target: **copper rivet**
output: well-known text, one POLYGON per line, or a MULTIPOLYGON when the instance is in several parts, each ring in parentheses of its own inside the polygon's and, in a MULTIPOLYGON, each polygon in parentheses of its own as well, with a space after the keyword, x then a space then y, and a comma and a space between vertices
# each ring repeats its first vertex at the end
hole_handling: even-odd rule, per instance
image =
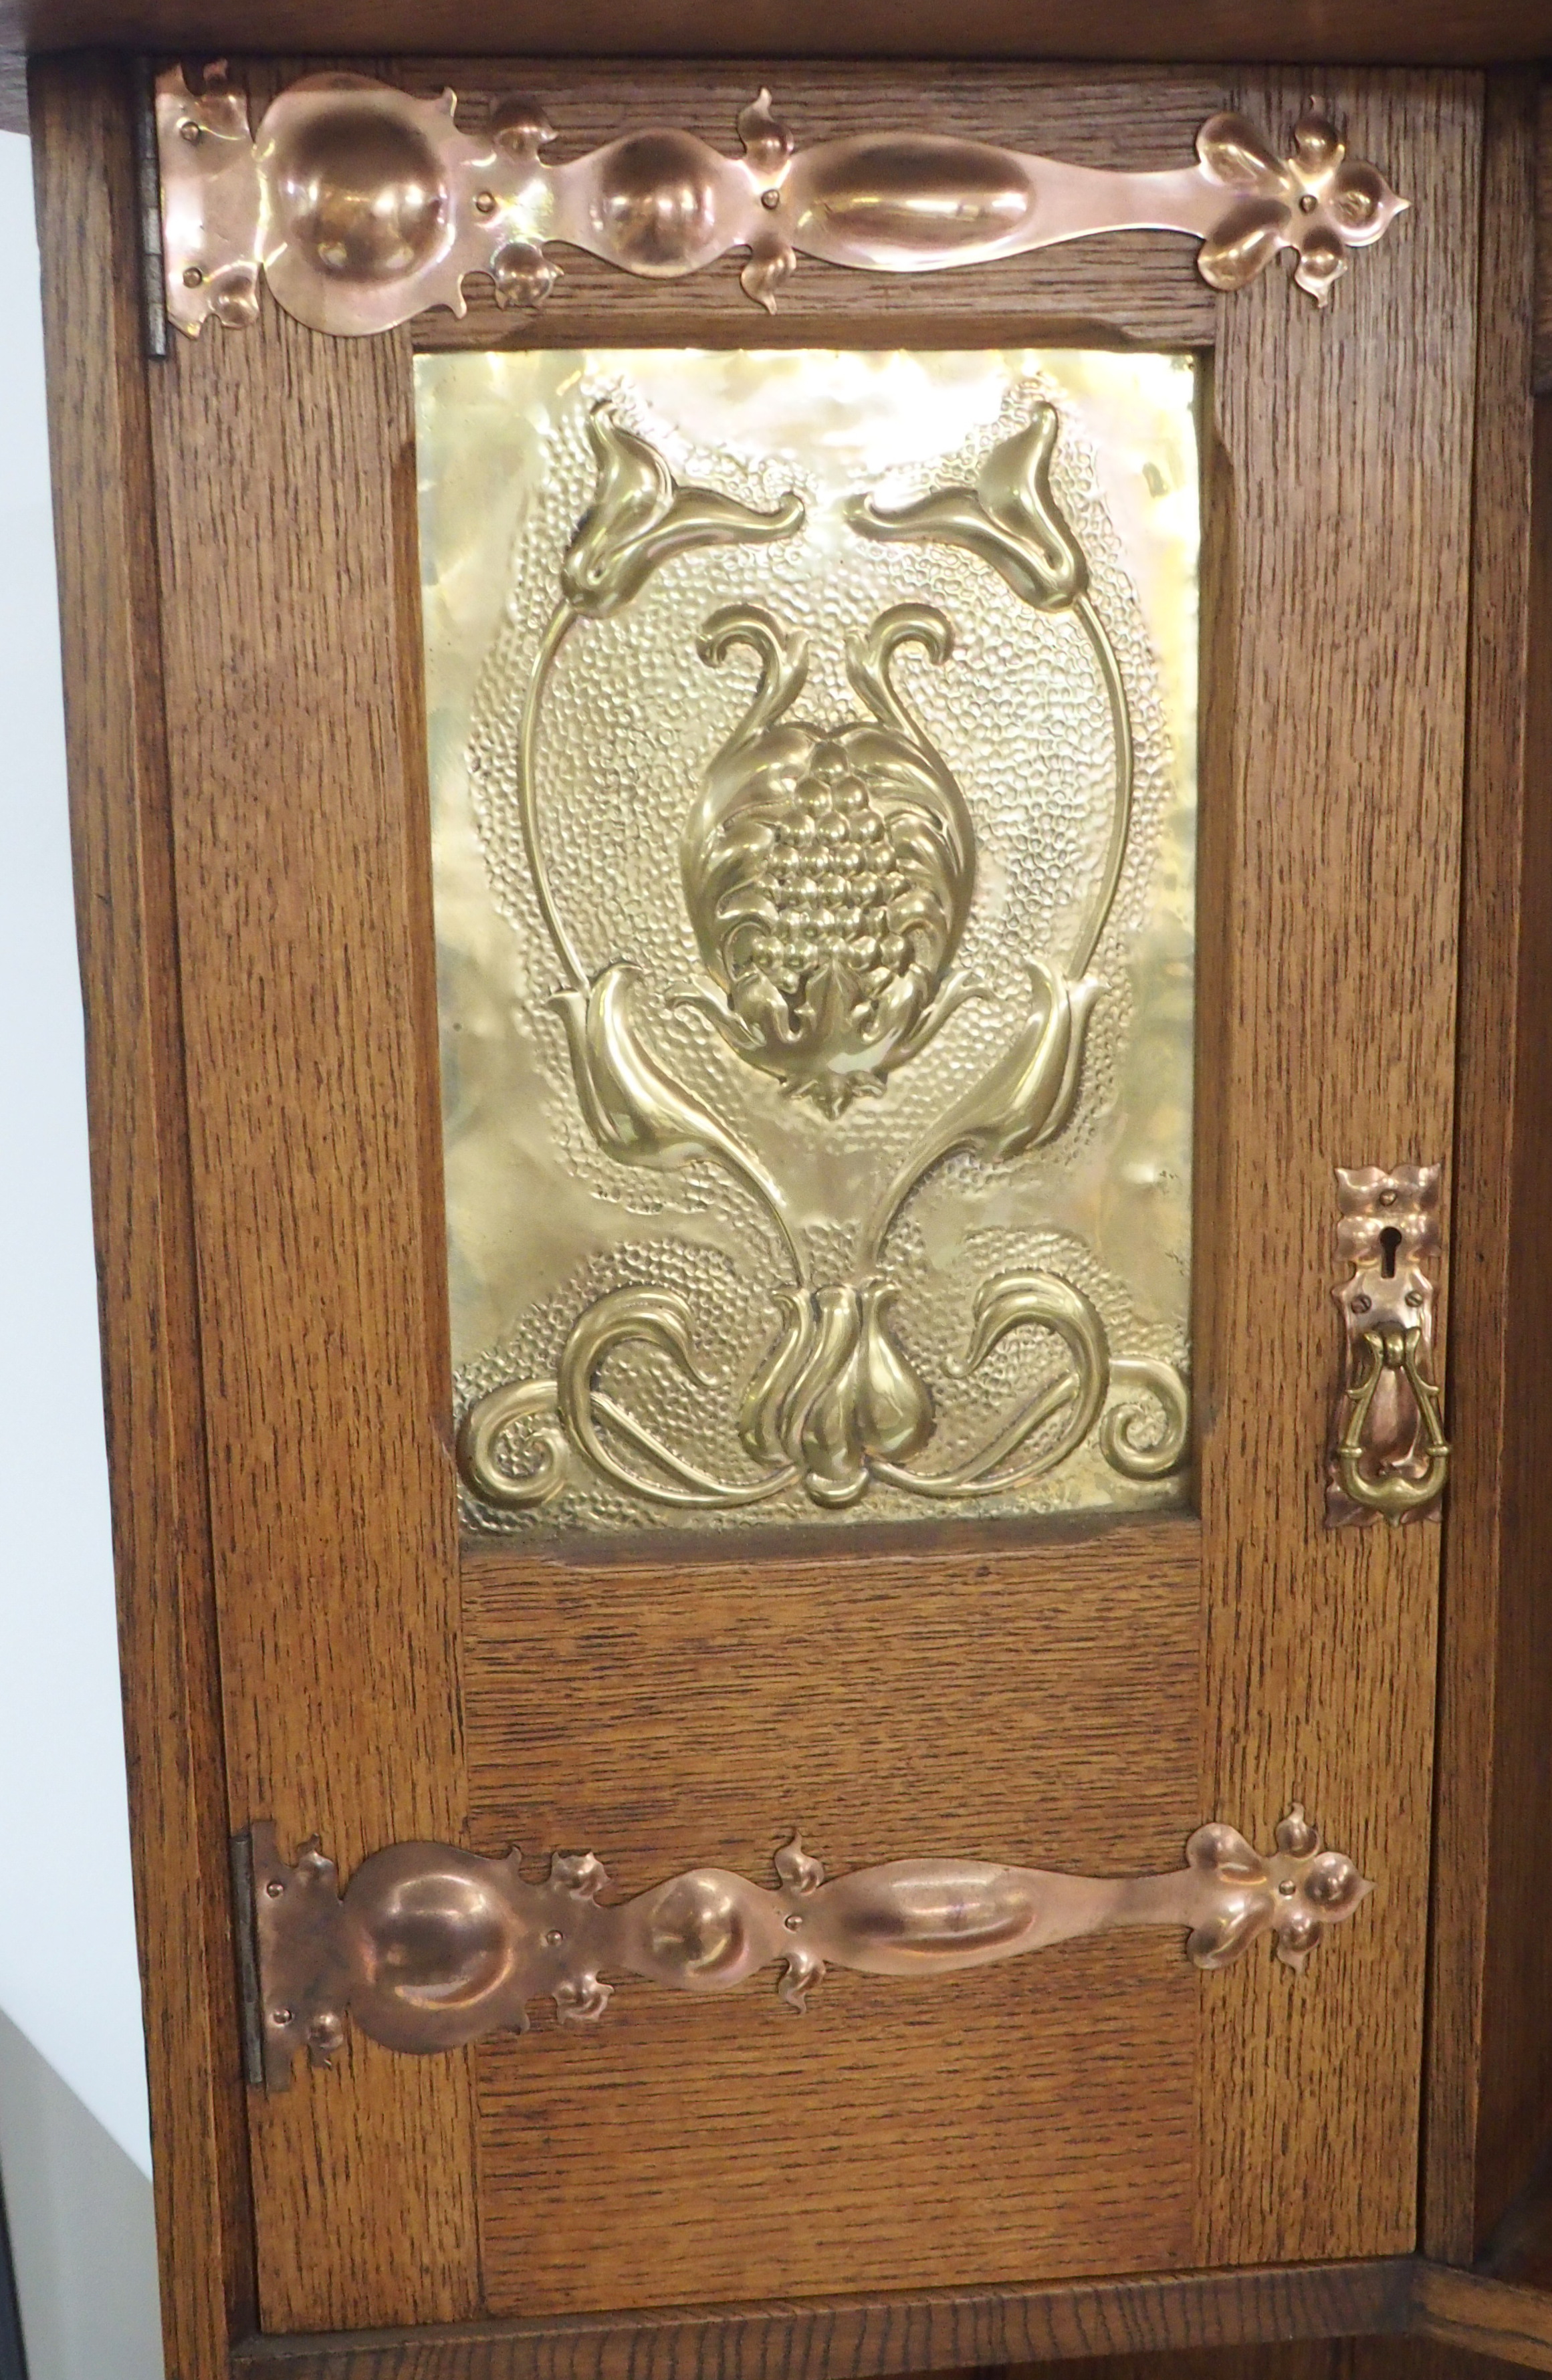
POLYGON ((803 1922, 801 1916, 796 1913, 790 1913, 785 1919, 785 1925, 789 1930, 795 1930, 800 1927, 803 1922))
POLYGON ((198 144, 203 137, 202 128, 198 122, 192 119, 183 119, 178 128, 180 138, 190 145, 198 144))
POLYGON ((475 212, 483 217, 487 217, 495 212, 496 201, 493 193, 488 190, 482 190, 476 194, 473 202, 475 212))
POLYGON ((1302 212, 1309 213, 1314 212, 1317 202, 1314 193, 1305 192, 1300 199, 1300 206, 1302 212))
POLYGON ((1396 1206, 1398 1194, 1393 1187, 1387 1187, 1378 1192, 1377 1202, 1381 1207, 1389 1208, 1396 1206))
POLYGON ((768 188, 762 193, 761 203, 764 208, 773 211, 780 205, 780 192, 774 188, 768 188))
POLYGON ((204 277, 202 270, 196 265, 190 264, 184 269, 182 279, 185 285, 190 288, 198 287, 202 284, 204 277))
POLYGON ((558 1929, 550 1929, 544 1936, 545 1943, 550 1947, 559 1947, 564 1941, 564 1934, 558 1929))
POLYGON ((289 2008, 277 2008, 272 2011, 272 2020, 275 2024, 284 2026, 291 2022, 292 2013, 289 2008))
POLYGON ((281 1896, 285 1888, 283 1884, 276 1880, 272 1880, 266 1884, 265 1889, 267 1897, 277 1898, 281 1896))
POLYGON ((1279 1882, 1278 1890, 1283 1897, 1290 1897, 1296 1892, 1296 1885, 1293 1879, 1286 1878, 1279 1882))

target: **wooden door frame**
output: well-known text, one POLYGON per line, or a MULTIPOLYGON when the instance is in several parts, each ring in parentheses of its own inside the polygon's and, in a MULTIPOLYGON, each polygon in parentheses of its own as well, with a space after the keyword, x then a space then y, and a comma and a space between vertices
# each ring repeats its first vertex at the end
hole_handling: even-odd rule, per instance
MULTIPOLYGON (((1415 2328, 1552 2368, 1552 2319, 1536 2293, 1402 2259, 732 2313, 467 2325, 325 2341, 254 2338, 251 2209, 231 1944, 153 517, 141 306, 132 80, 127 62, 105 58, 36 61, 31 84, 43 265, 79 923, 87 1015, 94 1195, 168 2369, 184 2380, 286 2368, 297 2380, 355 2380, 400 2370, 414 2340, 418 2373, 452 2375, 622 2372, 650 2333, 655 2370, 801 2357, 805 2370, 906 2371, 1119 2350, 1415 2328)), ((1424 2243, 1431 2255, 1463 2267, 1552 2122, 1552 2075, 1519 2079, 1539 2010, 1536 1909, 1518 1882, 1543 1806, 1534 1800, 1535 1549, 1552 1487, 1534 1426, 1545 1363, 1534 1257, 1552 1139, 1534 1096, 1545 1061, 1536 1035, 1552 985, 1547 881, 1546 719, 1528 703, 1534 632, 1546 615, 1552 433, 1537 444, 1531 389, 1534 79, 1494 76, 1488 88, 1481 383, 1500 393, 1482 418, 1477 463, 1453 1271, 1452 1428, 1460 1451, 1446 1539, 1424 2243)))
POLYGON ((1490 78, 1484 176, 1470 713, 1463 845, 1454 1254, 1451 1273, 1451 1422, 1458 1464, 1447 1514, 1442 1609, 1423 2239, 1428 2255, 1465 2265, 1481 2251, 1552 2136, 1552 2045, 1544 2018, 1552 1998, 1552 1929, 1535 1898, 1539 1847, 1552 1828, 1552 1766, 1546 1757, 1552 1612, 1544 1580, 1552 1478, 1543 1456, 1551 1413, 1552 1285, 1535 1254, 1541 1218, 1552 1209, 1552 1123, 1546 1096, 1552 974, 1552 716, 1544 656, 1552 622, 1552 398, 1535 396, 1537 117, 1546 120, 1535 77, 1490 78))

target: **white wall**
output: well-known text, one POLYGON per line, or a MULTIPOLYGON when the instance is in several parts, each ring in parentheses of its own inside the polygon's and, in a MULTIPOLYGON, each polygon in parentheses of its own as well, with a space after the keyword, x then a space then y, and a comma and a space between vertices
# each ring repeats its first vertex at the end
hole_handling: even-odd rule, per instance
POLYGON ((0 2153, 6 2181, 6 2205, 30 2380, 161 2380, 163 2370, 152 2196, 148 2180, 7 2018, 0 2015, 0 2153))
POLYGON ((10 2215, 32 2380, 145 2380, 160 2370, 152 2296, 148 2124, 132 1905, 88 1184, 80 1010, 70 884, 48 475, 29 143, 0 133, 0 318, 9 334, 0 381, 0 2168, 10 2215))

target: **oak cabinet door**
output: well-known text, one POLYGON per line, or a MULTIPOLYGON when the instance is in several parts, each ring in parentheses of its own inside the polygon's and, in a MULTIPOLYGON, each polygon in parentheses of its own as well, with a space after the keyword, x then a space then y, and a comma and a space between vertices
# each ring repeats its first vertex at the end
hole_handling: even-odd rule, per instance
MULTIPOLYGON (((741 71, 475 67, 458 74, 463 125, 536 175, 541 141, 507 91, 541 92, 568 168, 596 153, 593 252, 501 254, 507 294, 547 298, 340 335, 312 328, 296 273, 144 369, 189 1208, 227 1821, 257 1914, 247 2120, 259 2327, 287 2333, 859 2297, 1401 2255, 1414 2245, 1442 1457, 1435 1404, 1452 1126, 1479 225, 1480 85, 1468 75, 1338 72, 1316 86, 1351 163, 1292 135, 1307 77, 790 67, 743 139, 794 238, 748 300, 734 260, 651 278, 700 199, 684 141, 607 145, 657 125, 732 155, 741 71), (1200 128, 1231 109, 1267 143, 1213 250, 1138 227, 926 273, 880 269, 956 208, 1013 222, 1005 151, 1184 176, 1200 128), (1366 221, 1388 188, 1410 207, 1350 261, 1303 219, 1366 221), (996 144, 940 192, 934 155, 891 135, 996 144)), ((380 287, 422 237, 384 115, 399 214, 377 251, 326 140, 296 130, 314 282, 380 287)), ((238 75, 254 125, 282 74, 238 75)), ((404 61, 390 80, 423 99, 443 79, 404 61)))

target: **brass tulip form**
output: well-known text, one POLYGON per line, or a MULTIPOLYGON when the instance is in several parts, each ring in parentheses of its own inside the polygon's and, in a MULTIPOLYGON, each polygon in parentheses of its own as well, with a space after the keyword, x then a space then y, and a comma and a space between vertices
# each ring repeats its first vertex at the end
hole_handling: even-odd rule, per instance
POLYGON ((1448 1476, 1450 1450, 1441 1420, 1440 1390, 1432 1378, 1436 1288, 1425 1265, 1438 1256, 1439 1166, 1338 1170, 1338 1255, 1350 1264, 1350 1274, 1333 1293, 1343 1319, 1345 1372, 1335 1421, 1327 1477, 1327 1518, 1332 1526, 1384 1521, 1396 1526, 1436 1512, 1448 1476))
POLYGON ((1287 250, 1299 285, 1325 306, 1351 250, 1375 243, 1404 205, 1373 166, 1349 159, 1338 128, 1312 106, 1294 130, 1291 155, 1281 159, 1243 117, 1219 113, 1202 127, 1193 165, 1147 173, 1087 168, 926 130, 862 134, 798 150, 764 90, 738 117, 742 155, 730 158, 683 129, 647 126, 579 159, 550 165, 542 154, 556 136, 542 109, 518 99, 498 105, 479 130, 459 127, 454 92, 423 100, 355 73, 312 74, 281 91, 251 136, 246 104, 216 65, 192 92, 177 67, 159 78, 156 98, 168 315, 189 335, 213 318, 231 328, 254 319, 261 272, 285 310, 317 331, 357 336, 387 330, 432 305, 465 312, 464 276, 486 274, 503 306, 541 303, 559 275, 550 246, 573 246, 642 279, 678 279, 739 250, 744 291, 770 311, 801 253, 837 265, 903 274, 975 264, 1114 230, 1155 229, 1196 237, 1202 274, 1216 289, 1240 289, 1287 250))
MULTIPOLYGON (((992 450, 974 485, 950 486, 897 511, 859 496, 840 528, 867 540, 950 542, 997 571, 1027 608, 1067 620, 1092 657, 1110 729, 1110 813, 1095 883, 1076 902, 1071 943, 1060 960, 1029 959, 1024 1022, 981 1074, 923 1120, 901 1163, 844 1223, 855 1239, 846 1269, 826 1276, 806 1244, 784 1184, 730 1122, 682 1085, 653 1047, 639 967, 622 958, 590 972, 556 894, 541 795, 542 722, 557 663, 571 639, 627 609, 665 563, 710 545, 769 546, 801 530, 805 506, 790 492, 766 510, 674 480, 662 456, 601 401, 586 418, 596 473, 594 497, 560 563, 557 601, 531 668, 515 753, 518 807, 531 889, 566 982, 549 1003, 565 1029, 577 1099, 594 1146, 619 1165, 667 1171, 707 1160, 735 1178, 772 1224, 791 1273, 769 1288, 776 1331, 741 1393, 737 1437, 753 1472, 727 1479, 691 1462, 601 1378, 611 1357, 646 1349, 701 1389, 689 1300, 668 1284, 621 1284, 593 1299, 572 1321, 554 1373, 489 1388, 464 1409, 457 1439, 460 1475, 476 1511, 534 1512, 586 1475, 659 1511, 733 1513, 799 1489, 819 1510, 843 1511, 882 1486, 939 1504, 1008 1494, 1054 1473, 1094 1434, 1112 1472, 1137 1482, 1166 1477, 1184 1462, 1190 1416, 1184 1380, 1168 1362, 1115 1354, 1094 1300, 1072 1280, 1036 1266, 997 1272, 976 1288, 961 1374, 976 1374, 1015 1331, 1049 1333, 1066 1366, 1018 1401, 960 1460, 922 1468, 937 1424, 933 1397, 898 1337, 888 1243, 925 1178, 961 1151, 995 1167, 1054 1139, 1074 1113, 1090 1013, 1104 985, 1089 969, 1117 900, 1133 808, 1131 717, 1113 646, 1090 595, 1088 565, 1050 487, 1059 418, 1049 403, 992 450)), ((976 830, 960 787, 893 681, 895 656, 912 646, 941 668, 955 650, 951 621, 930 604, 889 606, 847 648, 846 676, 865 717, 823 722, 793 717, 806 680, 807 650, 764 605, 724 605, 703 621, 698 652, 711 669, 745 650, 759 673, 744 714, 710 762, 681 833, 679 878, 710 990, 678 993, 673 1004, 708 1017, 726 1049, 788 1096, 834 1121, 860 1099, 879 1099, 964 1002, 987 990, 954 964, 976 882, 976 830)))
POLYGON ((1230 1825, 1206 1824, 1189 1839, 1183 1867, 1141 1877, 1095 1878, 969 1858, 908 1857, 831 1879, 796 1836, 774 1856, 776 1885, 764 1888, 724 1868, 691 1869, 628 1900, 610 1900, 607 1872, 591 1852, 553 1854, 543 1880, 525 1879, 519 1851, 496 1860, 442 1844, 409 1842, 372 1853, 340 1891, 336 1867, 312 1840, 288 1864, 270 1822, 257 1822, 238 1842, 248 1971, 246 2042, 249 2081, 275 2094, 289 2089, 297 2055, 326 2068, 345 2042, 347 2017, 383 2046, 400 2052, 444 2052, 499 2031, 528 2031, 530 2002, 548 1997, 562 2025, 598 2021, 613 1995, 605 1971, 700 1994, 735 1989, 768 1965, 781 1965, 780 1998, 797 2013, 830 1966, 893 1979, 922 1980, 1026 1955, 1082 1936, 1139 1926, 1185 1929, 1189 1960, 1204 1971, 1227 1967, 1263 1937, 1294 1972, 1373 1888, 1349 1856, 1326 1849, 1297 1804, 1276 1827, 1276 1852, 1264 1857, 1230 1825))

